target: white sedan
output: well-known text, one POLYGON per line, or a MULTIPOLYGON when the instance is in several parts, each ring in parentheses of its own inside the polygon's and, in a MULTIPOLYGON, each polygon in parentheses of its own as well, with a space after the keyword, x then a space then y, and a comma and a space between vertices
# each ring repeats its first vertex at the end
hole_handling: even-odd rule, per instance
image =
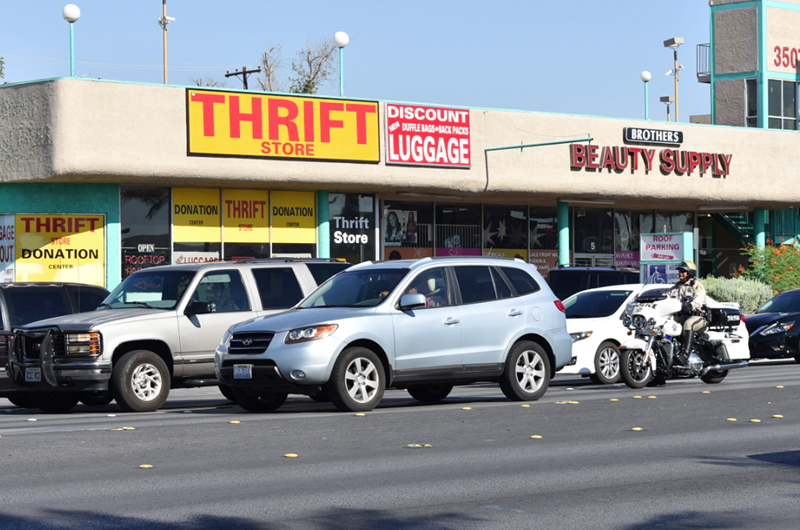
MULTIPOLYGON (((616 383, 620 378, 620 356, 619 345, 629 339, 628 329, 623 326, 621 318, 626 309, 641 293, 663 293, 670 289, 673 285, 655 284, 629 284, 610 286, 587 290, 575 294, 564 301, 567 319, 567 329, 573 339, 573 363, 562 368, 558 373, 581 375, 589 378, 596 383, 605 384, 616 383)), ((724 340, 731 359, 749 359, 748 335, 744 322, 740 321, 738 326, 734 332, 708 331, 711 340, 724 340)), ((717 302, 708 296, 708 307, 734 307, 738 309, 738 304, 717 302)))

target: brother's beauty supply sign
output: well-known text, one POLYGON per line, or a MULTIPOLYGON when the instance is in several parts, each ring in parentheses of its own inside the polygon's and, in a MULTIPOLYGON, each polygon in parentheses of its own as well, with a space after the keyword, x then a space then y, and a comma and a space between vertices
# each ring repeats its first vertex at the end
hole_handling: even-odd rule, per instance
POLYGON ((392 104, 386 103, 387 151, 386 164, 424 165, 431 166, 467 168, 471 167, 470 124, 469 109, 462 109, 392 104))

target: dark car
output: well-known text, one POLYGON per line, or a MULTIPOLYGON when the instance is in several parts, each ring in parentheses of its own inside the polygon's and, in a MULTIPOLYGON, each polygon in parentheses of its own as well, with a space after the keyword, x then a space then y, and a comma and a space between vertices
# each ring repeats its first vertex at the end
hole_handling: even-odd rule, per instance
POLYGON ((0 397, 4 397, 17 406, 26 407, 30 406, 30 402, 25 393, 19 392, 7 376, 6 369, 8 362, 7 356, 11 330, 16 327, 40 320, 63 315, 94 310, 108 296, 108 290, 98 286, 72 283, 0 283, 0 397))
POLYGON ((749 343, 751 358, 779 358, 792 357, 800 363, 800 288, 779 294, 762 306, 753 314, 745 317, 745 322, 749 335, 749 343))
POLYGON ((632 268, 620 268, 561 266, 549 271, 546 280, 554 293, 561 301, 578 292, 594 288, 615 285, 640 283, 639 270, 632 268))

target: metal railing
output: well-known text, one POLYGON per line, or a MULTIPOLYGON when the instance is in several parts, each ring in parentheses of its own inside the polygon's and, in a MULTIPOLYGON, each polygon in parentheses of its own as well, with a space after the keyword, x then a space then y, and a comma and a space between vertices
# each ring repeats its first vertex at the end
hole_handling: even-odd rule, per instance
POLYGON ((706 43, 704 44, 698 44, 696 48, 696 58, 697 78, 700 83, 710 83, 710 43, 706 43))

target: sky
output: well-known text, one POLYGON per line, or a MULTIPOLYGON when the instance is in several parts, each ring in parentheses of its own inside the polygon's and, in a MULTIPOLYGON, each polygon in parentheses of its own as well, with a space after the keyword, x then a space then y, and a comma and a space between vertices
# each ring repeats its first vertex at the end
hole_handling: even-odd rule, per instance
MULTIPOLYGON (((226 72, 259 66, 261 53, 271 44, 281 44, 286 64, 311 40, 331 39, 336 31, 345 31, 351 39, 344 51, 344 96, 389 101, 642 119, 645 113, 645 90, 639 74, 646 69, 653 74, 648 86, 650 119, 666 120, 666 107, 658 97, 674 95, 674 78, 664 74, 673 68, 673 52, 663 46, 663 40, 682 36, 686 43, 679 48, 679 61, 684 67, 679 78, 680 122, 689 122, 689 115, 710 114, 709 85, 696 81, 696 45, 710 42, 708 0, 311 0, 278 2, 273 0, 167 0, 168 16, 175 18, 168 31, 168 83, 191 86, 193 79, 207 76, 226 81, 229 88, 242 88, 241 79, 224 77, 226 72)), ((76 76, 150 83, 163 83, 163 34, 157 20, 162 14, 162 0, 76 0, 82 16, 74 25, 76 76)), ((67 0, 0 0, 4 23, 0 35, 0 55, 5 61, 5 83, 69 76, 69 24, 60 15, 67 0)), ((336 62, 330 81, 320 89, 319 95, 339 95, 338 66, 336 62)), ((279 76, 285 79, 292 75, 287 67, 279 76)), ((251 75, 250 88, 259 87, 251 75)))

